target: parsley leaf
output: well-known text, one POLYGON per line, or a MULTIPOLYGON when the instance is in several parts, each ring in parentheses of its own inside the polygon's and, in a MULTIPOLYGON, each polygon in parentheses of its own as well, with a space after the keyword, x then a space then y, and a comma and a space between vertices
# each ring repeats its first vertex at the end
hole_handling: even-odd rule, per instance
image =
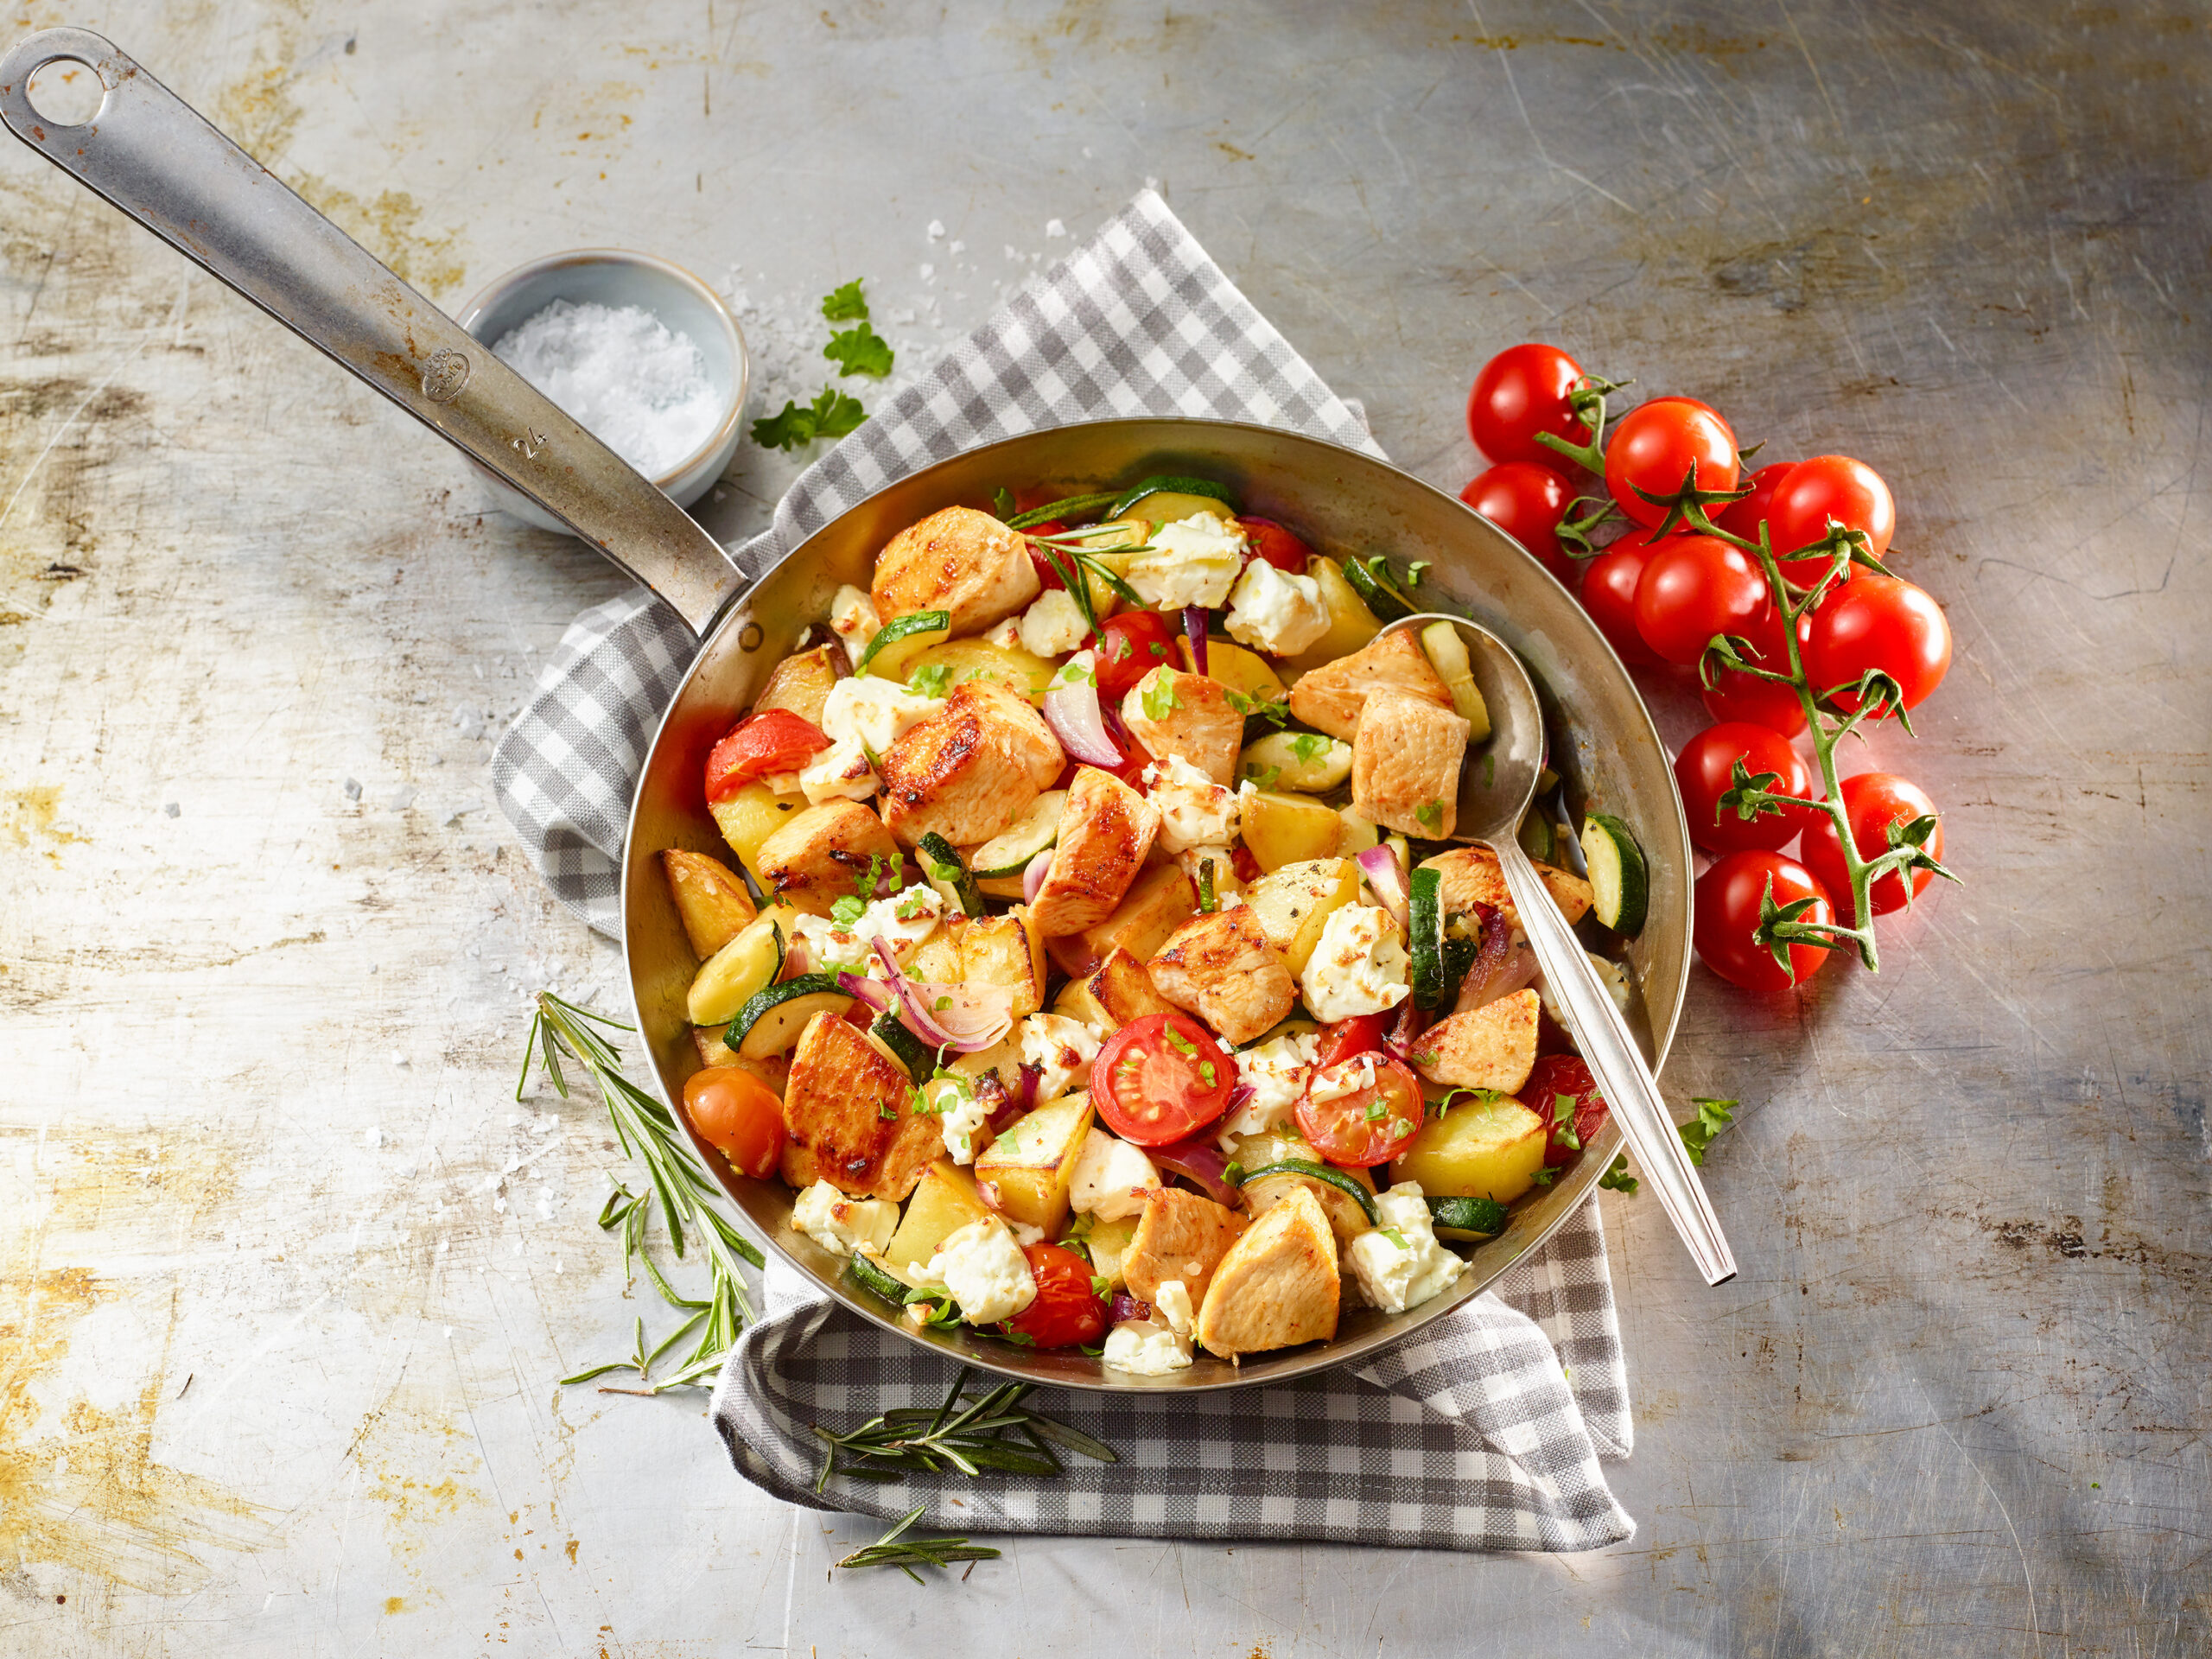
POLYGON ((933 1011, 944 1011, 950 1009, 952 1005, 952 999, 949 995, 938 996, 933 1006, 933 1011))
POLYGON ((1554 1094, 1552 1101, 1554 1128, 1552 1139, 1554 1143, 1571 1150, 1579 1150, 1582 1147, 1575 1127, 1575 1097, 1570 1095, 1554 1094))
POLYGON ((831 908, 831 918, 841 927, 849 928, 859 922, 867 907, 865 902, 859 898, 848 896, 836 899, 831 908))
POLYGON ((1364 1111, 1364 1122, 1377 1122, 1382 1119, 1387 1109, 1382 1102, 1379 1099, 1369 1103, 1364 1111))
POLYGON ((1598 1184, 1600 1188, 1619 1191, 1632 1197, 1637 1192, 1640 1184, 1637 1178, 1628 1173, 1627 1161, 1624 1154, 1618 1156, 1608 1168, 1599 1178, 1598 1184))
POLYGON ((1202 1085, 1209 1089, 1214 1087, 1217 1082, 1217 1068, 1211 1060, 1202 1060, 1198 1068, 1202 1085))
POLYGON ((1558 1172, 1550 1168, 1541 1168, 1532 1173, 1531 1178, 1537 1185, 1548 1187, 1552 1184, 1558 1172))
POLYGON ((839 365, 841 375, 863 374, 879 378, 889 374, 895 357, 891 346, 864 320, 851 328, 834 334, 823 348, 823 356, 839 365))
POLYGON ((1417 588, 1421 583, 1422 574, 1430 566, 1431 561, 1414 561, 1408 564, 1406 578, 1406 586, 1417 588))
POLYGON ((1290 747, 1300 764, 1308 764, 1327 748, 1331 740, 1315 734, 1300 733, 1292 735, 1289 740, 1290 747))
POLYGON ((833 289, 822 302, 822 315, 827 320, 834 321, 868 320, 869 308, 861 291, 861 279, 854 279, 833 289))
POLYGON ((1410 1252, 1410 1246, 1403 1234, 1399 1229, 1393 1227, 1377 1230, 1382 1236, 1388 1239, 1402 1251, 1410 1252))
POLYGON ((855 877, 855 893, 864 899, 874 896, 880 883, 884 868, 888 862, 884 855, 872 852, 865 874, 855 877))
POLYGON ((997 516, 1003 520, 1017 517, 1017 502, 1011 493, 1001 485, 994 493, 994 506, 997 516))
POLYGON ((934 698, 942 698, 947 696, 951 671, 951 664, 941 662, 917 667, 909 677, 908 689, 920 696, 934 698))
POLYGON ((885 1121, 897 1121, 899 1115, 897 1107, 890 1102, 886 1102, 879 1107, 879 1118, 885 1121))
POLYGON ((916 919, 929 910, 930 894, 918 891, 911 894, 899 904, 894 912, 898 919, 906 921, 916 919))
POLYGON ((842 437, 856 429, 867 416, 860 402, 831 386, 825 386, 809 407, 789 401, 779 414, 754 421, 752 429, 753 441, 765 448, 795 451, 819 437, 842 437))
POLYGON ((1272 790, 1281 773, 1281 766, 1267 766, 1248 764, 1245 769, 1245 776, 1255 783, 1262 791, 1272 790))
POLYGON ((1163 1027, 1163 1034, 1172 1048, 1187 1057, 1195 1056, 1198 1052, 1195 1044, 1170 1024, 1163 1027))
POLYGON ((1733 1099, 1693 1097, 1693 1103, 1698 1107, 1698 1118, 1679 1127, 1679 1134, 1693 1164, 1702 1167, 1705 1151, 1713 1138, 1732 1122, 1733 1109, 1739 1103, 1733 1099))
POLYGON ((1224 1165, 1224 1177, 1231 1185, 1241 1185, 1244 1173, 1243 1166, 1239 1162, 1232 1160, 1224 1165))
POLYGON ((1142 691, 1141 700, 1142 709, 1147 718, 1155 721, 1163 721, 1180 705, 1171 682, 1164 677, 1150 682, 1142 691))
POLYGON ((1111 1294, 1111 1281, 1103 1275, 1093 1274, 1090 1281, 1095 1297, 1101 1301, 1109 1300, 1111 1294))

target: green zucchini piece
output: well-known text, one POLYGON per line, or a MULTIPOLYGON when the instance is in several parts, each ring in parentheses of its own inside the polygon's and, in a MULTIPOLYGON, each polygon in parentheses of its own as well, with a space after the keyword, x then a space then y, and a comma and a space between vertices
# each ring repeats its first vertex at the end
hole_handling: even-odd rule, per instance
POLYGON ((872 1024, 870 1030, 905 1065, 915 1083, 925 1082, 935 1074, 938 1052, 906 1027, 894 1008, 883 1011, 872 1024))
POLYGON ((1504 1205, 1488 1197, 1432 1197, 1426 1199, 1431 1214, 1433 1230, 1438 1237, 1461 1240, 1482 1239, 1495 1236, 1504 1230, 1509 1217, 1504 1205))
POLYGON ((1402 593, 1383 555, 1374 555, 1368 559, 1347 558, 1343 566, 1344 577, 1372 613, 1384 624, 1414 614, 1415 607, 1402 593))
POLYGON ((694 1025, 706 1026, 727 1022, 757 994, 774 982, 784 964, 785 943, 780 926, 769 916, 760 916, 743 928, 698 970, 687 994, 687 1013, 694 1025))
POLYGON ((1045 523, 1094 514, 1112 507, 1119 498, 1111 492, 1066 498, 1003 519, 1007 528, 1017 531, 1027 530, 1045 523))
POLYGON ((950 632, 950 613, 942 610, 913 613, 896 618, 882 626, 870 639, 854 667, 855 675, 864 673, 878 653, 887 645, 918 634, 935 632, 950 632))
POLYGON ((931 830, 922 836, 916 849, 925 874, 952 889, 951 897, 967 917, 976 918, 985 914, 983 899, 974 875, 962 861, 957 849, 939 833, 931 830))
POLYGON ((1551 821, 1540 808, 1532 807, 1521 822, 1516 835, 1519 843, 1530 858, 1547 862, 1555 861, 1554 830, 1551 821))
POLYGON ((836 974, 813 973, 768 986, 749 999, 733 1019, 724 1033, 724 1043, 746 1058, 765 1058, 791 1048, 814 1014, 825 1010, 842 1014, 854 999, 839 989, 836 974))
POLYGON ((907 1286, 866 1255, 855 1250, 850 1258, 849 1274, 857 1285, 877 1297, 903 1309, 909 1289, 907 1286))
POLYGON ((1365 1186, 1342 1171, 1321 1163, 1287 1159, 1268 1164, 1243 1173, 1236 1178, 1239 1187, 1255 1179, 1271 1175, 1291 1174, 1320 1181, 1352 1197, 1359 1205, 1370 1224, 1380 1225, 1379 1214, 1374 1195, 1365 1186))
POLYGON ((1601 924, 1631 938, 1639 933, 1647 916, 1649 895, 1649 871, 1643 853, 1625 825, 1615 817, 1594 812, 1589 815, 1580 839, 1593 894, 1593 907, 1601 924))
POLYGON ((1457 996, 1457 984, 1451 980, 1446 960, 1441 898, 1441 872, 1433 868, 1415 868, 1409 880, 1409 946, 1412 993, 1417 1007, 1433 1013, 1457 996))
POLYGON ((1121 518, 1147 496, 1165 492, 1196 496, 1217 500, 1228 506, 1232 516, 1238 512, 1236 499, 1226 487, 1211 480, 1181 475, 1156 475, 1147 478, 1113 499, 1102 516, 1109 520, 1121 518))
POLYGON ((990 879, 1020 876, 1039 852, 1055 845, 1069 791, 1055 790, 1040 794, 1011 828, 976 849, 971 860, 971 870, 976 878, 990 879))

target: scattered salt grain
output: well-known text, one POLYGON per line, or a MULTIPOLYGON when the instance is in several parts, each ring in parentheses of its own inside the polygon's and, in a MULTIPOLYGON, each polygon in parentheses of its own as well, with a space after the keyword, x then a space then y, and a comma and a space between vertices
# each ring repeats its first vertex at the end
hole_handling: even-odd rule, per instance
POLYGON ((493 344, 493 353, 647 477, 664 475, 704 443, 722 412, 698 347, 687 334, 673 331, 646 309, 555 300, 493 344))
POLYGON ((964 251, 966 245, 963 240, 955 239, 949 245, 948 251, 953 255, 957 255, 964 251))
POLYGON ((935 274, 935 266, 929 263, 923 263, 918 267, 918 272, 921 279, 925 281, 933 280, 935 274))
POLYGON ((941 220, 932 219, 927 228, 927 234, 930 239, 934 240, 941 238, 946 234, 946 228, 941 220))
POLYGON ((1056 217, 1048 220, 1044 232, 1048 239, 1064 238, 1067 233, 1064 222, 1056 217))

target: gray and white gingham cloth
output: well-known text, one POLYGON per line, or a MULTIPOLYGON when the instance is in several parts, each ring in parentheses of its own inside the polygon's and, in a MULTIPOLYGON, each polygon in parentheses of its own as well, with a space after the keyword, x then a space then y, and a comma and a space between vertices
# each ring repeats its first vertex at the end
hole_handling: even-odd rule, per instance
MULTIPOLYGON (((741 1473, 787 1502, 889 1517, 923 1505, 927 1524, 965 1530, 1343 1541, 1397 1546, 1579 1551, 1624 1541, 1635 1529, 1606 1486, 1599 1459, 1627 1457, 1632 1442, 1624 1362, 1595 1200, 1491 1290, 1370 1364, 1282 1386, 1190 1395, 1042 1394, 1037 1406, 1117 1448, 1113 1465, 1071 1456, 1065 1475, 1042 1484, 1007 1476, 871 1484, 837 1479, 814 1495, 821 1446, 810 1426, 845 1428, 894 1405, 936 1405, 951 1382, 948 1363, 837 1308, 811 1281, 772 1255, 763 1315, 734 1349, 714 1395, 713 1415, 741 1473)), ((1110 415, 1166 414, 1274 423, 1380 454, 1357 410, 1333 393, 1221 271, 1156 194, 1147 190, 802 475, 738 561, 757 575, 839 513, 903 474, 978 444, 1046 426, 1110 415)), ((615 933, 621 839, 630 797, 652 731, 687 666, 693 642, 674 616, 640 588, 578 617, 493 759, 495 795, 556 896, 601 932, 615 933)))

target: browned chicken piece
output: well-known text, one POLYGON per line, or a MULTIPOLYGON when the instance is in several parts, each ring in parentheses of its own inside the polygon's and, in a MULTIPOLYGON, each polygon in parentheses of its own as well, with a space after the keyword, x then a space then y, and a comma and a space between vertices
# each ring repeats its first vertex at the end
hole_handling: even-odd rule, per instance
POLYGON ((836 899, 855 895, 874 856, 887 861, 889 870, 897 871, 900 851, 890 831, 868 806, 860 802, 838 801, 809 808, 785 822, 762 843, 758 856, 763 883, 772 898, 806 913, 828 917, 836 899))
POLYGON ((952 636, 976 634, 1023 609, 1041 590, 1024 537, 988 513, 957 505, 943 509, 899 532, 882 549, 876 562, 870 594, 884 622, 918 611, 949 612, 952 636))
MULTIPOLYGON (((1440 871, 1440 903, 1444 914, 1468 912, 1478 903, 1499 912, 1510 927, 1522 926, 1495 853, 1486 847, 1467 845, 1427 858, 1421 867, 1440 871)), ((1592 904, 1592 891, 1587 881, 1566 870, 1534 860, 1530 861, 1569 925, 1580 920, 1592 904)))
POLYGON ((1198 916, 1175 930, 1147 966, 1158 994, 1168 1001, 1196 1014, 1230 1043, 1250 1041, 1288 1015, 1298 991, 1281 952, 1272 944, 1250 906, 1198 916))
POLYGON ((1225 1357, 1270 1351, 1334 1338, 1341 1300, 1337 1244, 1323 1207, 1309 1190, 1296 1187, 1252 1223, 1222 1259, 1198 1309, 1195 1334, 1210 1351, 1225 1357))
POLYGON ((1227 689, 1219 681, 1163 666, 1153 669, 1125 696, 1121 710, 1122 721, 1144 748, 1158 760, 1178 754, 1217 784, 1234 787, 1245 718, 1229 702, 1227 689))
POLYGON ((1524 988, 1466 1013, 1455 1014, 1429 1027, 1413 1045, 1412 1060, 1416 1070, 1428 1081, 1444 1085, 1514 1093, 1526 1083, 1535 1059, 1540 998, 1535 988, 1524 988))
POLYGON ((852 1023, 825 1011, 810 1020, 793 1052, 783 1113, 791 1147, 802 1149, 819 1177, 848 1193, 901 1201, 911 1193, 926 1167, 944 1151, 941 1126, 937 1117, 912 1110, 913 1090, 907 1073, 852 1023))
POLYGON ((1409 631, 1382 633, 1358 652, 1308 671, 1291 688, 1289 699, 1293 714, 1300 721, 1344 741, 1355 741, 1360 713, 1369 693, 1388 686, 1408 693, 1450 711, 1453 707, 1450 692, 1409 631))
POLYGON ((1047 942, 1052 957, 1063 972, 1073 976, 1089 975, 1115 948, 1124 950, 1139 963, 1147 962, 1173 930, 1194 912, 1198 900, 1195 886, 1179 868, 1166 863, 1141 874, 1112 914, 1095 925, 1047 942))
POLYGON ((1126 950, 1116 947, 1107 955, 1090 977, 1087 985, 1097 1006, 1116 1028, 1154 1013, 1166 1012, 1172 1005, 1159 995, 1147 969, 1126 950))
POLYGON ((935 831, 957 846, 971 846, 995 836, 1011 826, 1064 768, 1064 755, 1050 728, 1030 702, 993 680, 969 680, 955 686, 942 709, 901 735, 880 758, 885 823, 901 845, 914 847, 925 833, 935 831))
POLYGON ((1217 1266, 1248 1225, 1246 1217, 1199 1194, 1177 1188, 1162 1188, 1148 1197, 1122 1263, 1123 1276, 1132 1296, 1151 1303, 1161 1282, 1182 1281, 1194 1308, 1203 1300, 1217 1266))
POLYGON ((1366 697, 1356 728, 1352 774, 1353 807, 1362 817, 1386 830, 1409 836, 1443 840, 1454 834, 1460 769, 1471 733, 1471 723, 1447 708, 1394 688, 1379 688, 1366 697))
POLYGON ((1040 931, 1047 938, 1075 933, 1104 920, 1115 912, 1141 868, 1160 827, 1160 812, 1147 799, 1109 772, 1089 765, 1078 769, 1070 788, 1050 868, 1033 905, 1040 931))
POLYGON ((781 659, 772 670, 753 707, 755 713, 779 709, 792 712, 819 728, 828 695, 839 677, 837 665, 845 657, 842 647, 832 643, 781 659))

